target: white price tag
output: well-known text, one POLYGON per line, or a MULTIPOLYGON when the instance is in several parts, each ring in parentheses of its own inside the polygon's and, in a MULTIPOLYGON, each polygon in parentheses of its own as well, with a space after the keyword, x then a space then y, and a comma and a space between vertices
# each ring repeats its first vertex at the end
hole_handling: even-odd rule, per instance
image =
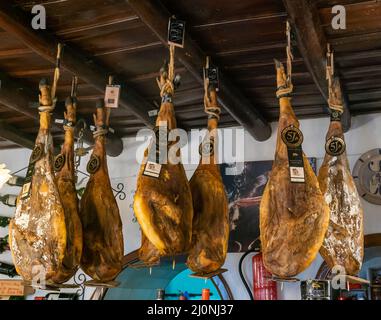
POLYGON ((105 107, 110 108, 118 108, 120 95, 121 86, 119 85, 108 85, 106 86, 105 99, 105 107))
POLYGON ((158 110, 156 109, 148 111, 149 118, 150 117, 152 117, 157 115, 158 114, 158 110))
POLYGON ((290 172, 291 182, 302 183, 306 182, 305 181, 304 168, 302 167, 290 167, 290 172))
POLYGON ((145 167, 144 173, 142 174, 149 176, 157 178, 160 176, 160 172, 161 172, 162 165, 158 164, 157 163, 148 161, 145 167))

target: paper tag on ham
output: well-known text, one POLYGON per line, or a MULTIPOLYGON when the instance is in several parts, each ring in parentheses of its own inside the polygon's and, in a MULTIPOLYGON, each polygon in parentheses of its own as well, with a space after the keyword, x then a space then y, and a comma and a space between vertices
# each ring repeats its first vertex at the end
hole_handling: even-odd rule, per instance
POLYGON ((288 156, 289 162, 290 178, 291 182, 296 183, 304 183, 305 181, 304 163, 303 160, 303 152, 301 147, 298 147, 294 149, 292 148, 288 148, 288 156))
POLYGON ((110 108, 118 108, 119 103, 120 91, 121 88, 120 85, 108 85, 106 86, 105 99, 105 107, 110 108))
POLYGON ((145 167, 143 174, 147 176, 158 178, 160 175, 161 169, 162 167, 163 166, 154 162, 148 161, 145 167))

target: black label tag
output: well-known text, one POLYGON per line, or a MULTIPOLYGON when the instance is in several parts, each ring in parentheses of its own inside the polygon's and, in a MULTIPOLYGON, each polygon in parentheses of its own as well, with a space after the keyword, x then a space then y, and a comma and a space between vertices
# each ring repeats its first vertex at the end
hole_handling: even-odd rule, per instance
POLYGON ((100 158, 97 156, 93 154, 90 159, 87 165, 87 169, 88 173, 93 174, 97 172, 100 167, 100 158))
POLYGON ((170 18, 169 22, 168 33, 168 43, 182 48, 184 47, 185 33, 185 21, 179 20, 175 18, 170 18))
POLYGON ((282 132, 282 139, 284 143, 285 143, 287 147, 294 148, 301 146, 303 142, 304 138, 302 133, 299 128, 296 127, 291 125, 291 126, 285 128, 282 132))
POLYGON ((166 126, 157 126, 152 130, 154 130, 155 136, 155 144, 152 144, 152 145, 149 151, 148 157, 148 161, 157 163, 159 164, 164 162, 165 160, 166 152, 168 148, 168 127, 166 126))
POLYGON ((291 126, 285 128, 282 132, 282 141, 286 144, 288 152, 289 167, 290 173, 290 181, 293 183, 304 183, 305 181, 304 163, 303 158, 302 144, 304 139, 303 135, 299 128, 291 125, 291 126))
POLYGON ((161 171, 163 162, 164 164, 167 158, 168 142, 168 126, 157 126, 154 128, 155 138, 155 144, 152 144, 150 150, 149 148, 148 160, 143 171, 143 175, 155 178, 159 178, 161 171))
POLYGON ((35 166, 38 160, 39 160, 43 157, 44 151, 44 145, 42 144, 36 144, 32 152, 30 159, 29 164, 24 182, 23 186, 22 187, 20 199, 24 200, 30 197, 31 190, 32 184, 32 180, 35 169, 35 166))
POLYGON ((35 163, 42 158, 42 157, 44 153, 44 145, 42 144, 37 144, 34 148, 30 158, 30 163, 35 163))
POLYGON ((304 183, 305 181, 304 163, 303 158, 303 153, 302 148, 303 147, 299 146, 295 148, 292 148, 288 147, 288 154, 289 164, 290 176, 291 182, 296 183, 304 183))
POLYGON ((65 156, 64 154, 60 154, 55 158, 54 165, 54 170, 57 172, 61 171, 65 163, 65 156))
POLYGON ((214 154, 214 139, 210 138, 212 139, 205 141, 200 144, 199 149, 199 153, 200 155, 205 157, 209 156, 213 156, 214 154))
POLYGON ((211 65, 209 65, 209 68, 204 68, 204 78, 207 79, 205 78, 209 79, 209 84, 213 85, 213 86, 217 91, 219 88, 219 71, 218 67, 211 65))
POLYGON ((331 122, 336 121, 341 121, 341 113, 335 110, 334 109, 331 113, 331 122))
POLYGON ((35 167, 36 162, 30 162, 29 166, 28 167, 26 175, 23 186, 22 185, 21 197, 19 197, 23 200, 26 199, 30 197, 31 190, 32 178, 34 173, 35 167))
POLYGON ((332 137, 326 141, 325 149, 326 149, 327 154, 328 154, 332 156, 339 156, 343 154, 345 152, 346 148, 346 145, 345 140, 339 137, 332 137))

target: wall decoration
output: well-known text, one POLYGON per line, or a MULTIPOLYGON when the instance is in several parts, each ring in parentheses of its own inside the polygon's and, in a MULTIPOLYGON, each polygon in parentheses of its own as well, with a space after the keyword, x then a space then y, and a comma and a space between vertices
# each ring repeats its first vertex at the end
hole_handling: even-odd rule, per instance
MULTIPOLYGON (((223 180, 228 197, 229 205, 230 227, 229 252, 244 252, 254 248, 254 242, 259 236, 259 207, 263 192, 268 180, 268 175, 271 170, 273 161, 256 161, 252 162, 246 162, 242 164, 243 170, 239 175, 227 175, 227 169, 237 166, 234 164, 222 164, 220 167, 223 180)), ((316 173, 316 158, 309 159, 314 172, 316 173)))
POLYGON ((381 205, 381 149, 373 149, 363 154, 356 163, 354 167, 353 174, 354 179, 359 193, 365 200, 373 204, 381 205))

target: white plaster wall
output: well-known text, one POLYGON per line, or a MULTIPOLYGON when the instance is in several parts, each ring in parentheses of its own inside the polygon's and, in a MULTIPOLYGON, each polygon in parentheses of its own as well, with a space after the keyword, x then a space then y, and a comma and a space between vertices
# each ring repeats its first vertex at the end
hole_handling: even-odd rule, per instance
MULTIPOLYGON (((138 224, 133 222, 132 199, 136 184, 136 176, 139 166, 136 160, 136 151, 143 142, 137 142, 133 139, 124 139, 125 150, 118 158, 108 158, 110 174, 114 188, 120 182, 125 183, 126 200, 118 200, 123 223, 125 242, 125 252, 127 253, 139 247, 140 241, 140 232, 138 224)), ((352 128, 346 135, 347 147, 350 163, 352 167, 360 155, 371 149, 381 147, 379 140, 381 133, 381 113, 354 117, 352 128)), ((329 118, 301 120, 301 127, 305 138, 303 146, 305 152, 309 157, 318 157, 318 167, 320 166, 324 153, 325 136, 329 123, 329 118)), ((244 161, 272 160, 274 156, 277 124, 273 123, 273 136, 265 142, 258 142, 245 133, 245 143, 238 144, 239 151, 244 151, 244 161)), ((225 266, 229 270, 225 276, 233 292, 235 299, 248 299, 248 296, 241 282, 238 272, 238 264, 241 254, 229 254, 225 266)), ((0 151, 0 163, 6 163, 9 168, 14 171, 26 166, 30 155, 30 150, 18 150, 0 151)), ((365 223, 365 234, 381 232, 381 207, 373 205, 364 201, 365 223)), ((299 283, 279 285, 279 297, 283 299, 300 299, 299 283)), ((297 277, 301 279, 314 278, 322 260, 320 255, 313 264, 304 272, 297 277)), ((252 282, 251 257, 247 257, 244 267, 244 272, 251 285, 252 282)), ((0 204, 0 215, 12 215, 12 209, 0 204)), ((18 193, 18 188, 5 187, 0 193, 18 193)), ((187 176, 191 177, 196 165, 186 165, 187 176)), ((0 255, 0 261, 10 261, 9 253, 0 255)), ((191 141, 191 149, 198 148, 198 141, 191 141)), ((85 165, 88 159, 83 159, 81 170, 85 172, 85 165)), ((0 236, 6 235, 7 230, 0 230, 0 236)))

